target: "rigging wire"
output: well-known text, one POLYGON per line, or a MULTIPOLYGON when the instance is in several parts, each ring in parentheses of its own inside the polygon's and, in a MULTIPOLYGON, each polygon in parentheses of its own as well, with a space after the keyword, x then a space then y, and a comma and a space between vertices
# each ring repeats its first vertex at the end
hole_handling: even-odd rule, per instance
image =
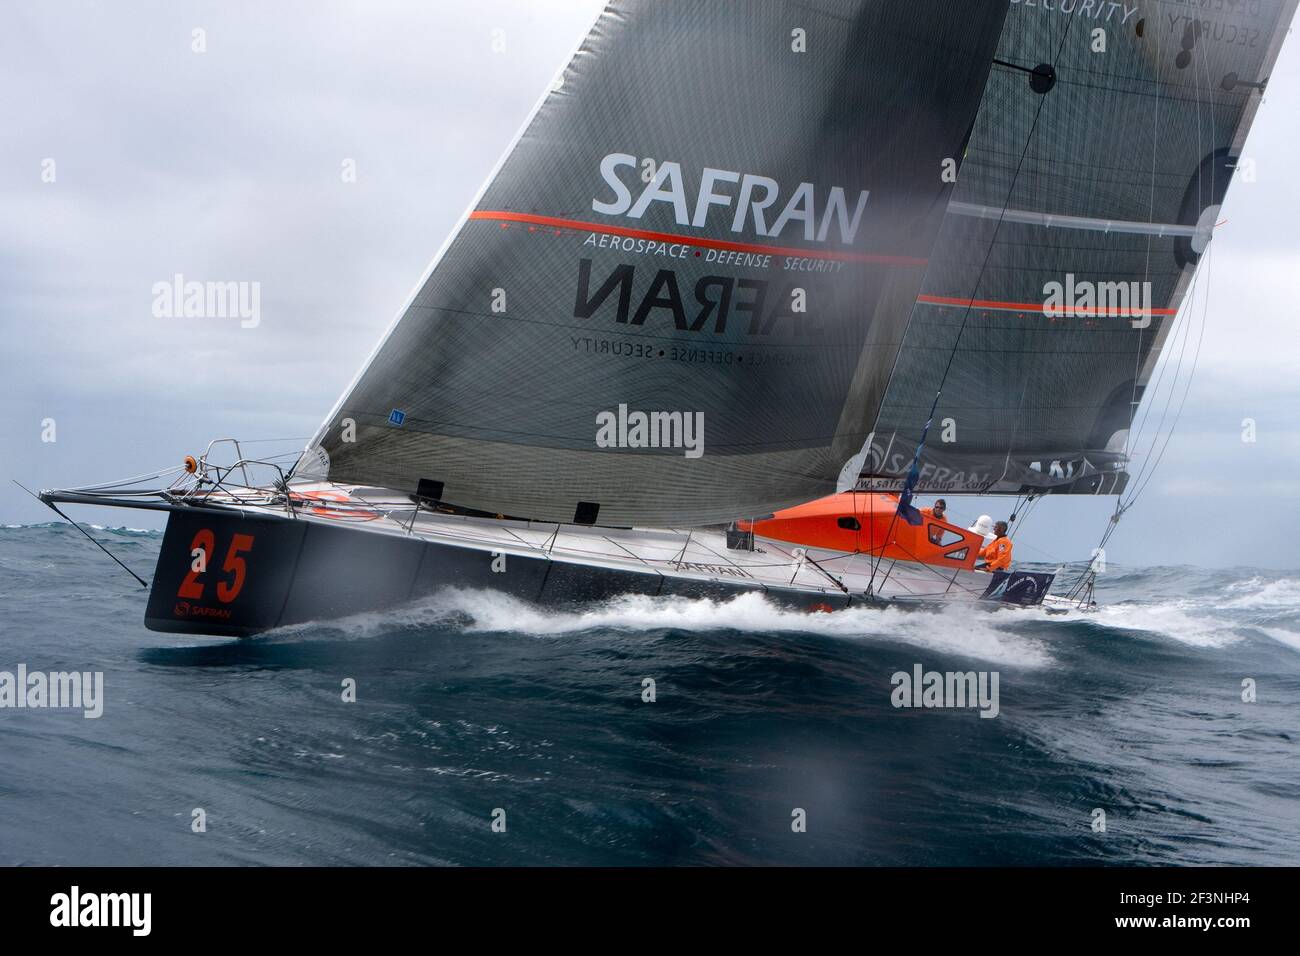
MULTIPOLYGON (((1038 93, 1039 99, 1030 128, 1028 132, 979 271, 972 288, 972 295, 966 307, 943 372, 912 463, 912 469, 918 468, 925 441, 942 393, 956 356, 960 342, 973 310, 974 302, 990 260, 1008 209, 1046 102, 1048 92, 1038 93)), ((1051 67, 1054 72, 1059 62, 1077 10, 1072 10, 1067 21, 1051 67)), ((896 508, 886 532, 886 545, 899 515, 896 508)), ((873 563, 870 588, 874 583, 883 553, 873 563)))
POLYGON ((137 581, 144 588, 148 589, 148 583, 132 570, 103 544, 95 538, 79 524, 72 519, 59 509, 53 502, 46 500, 17 481, 13 480, 16 485, 44 504, 62 518, 94 544, 137 581))
MULTIPOLYGON (((1164 431, 1172 400, 1180 379, 1190 337, 1191 315, 1194 311, 1193 298, 1200 276, 1199 271, 1192 282, 1185 300, 1188 306, 1184 313, 1184 321, 1175 333, 1176 338, 1165 350, 1154 384, 1148 391, 1151 398, 1137 427, 1134 442, 1134 450, 1139 445, 1152 411, 1157 404, 1166 373, 1172 371, 1164 396, 1164 403, 1154 429, 1146 456, 1134 475, 1129 480, 1134 487, 1148 474, 1151 463, 1151 454, 1164 431)), ((1124 498, 1121 493, 1116 499, 1124 498)))
MULTIPOLYGON (((1190 335, 1189 322, 1184 322, 1181 329, 1182 337, 1177 360, 1173 365, 1174 372, 1160 417, 1156 425, 1155 433, 1148 454, 1154 449, 1167 419, 1171 401, 1178 382, 1190 335)), ((1196 109, 1198 153, 1204 150, 1204 136, 1201 119, 1202 106, 1201 87, 1198 81, 1194 85, 1196 109)), ((1152 401, 1147 407, 1137 428, 1137 434, 1133 435, 1130 428, 1130 437, 1135 447, 1146 425, 1156 402, 1152 401)), ((1190 305, 1189 312, 1194 309, 1194 297, 1201 273, 1194 269, 1185 300, 1190 305)), ((1166 361, 1161 363, 1153 391, 1158 392, 1165 373, 1170 367, 1170 363, 1166 361)), ((1139 470, 1138 475, 1132 480, 1135 485, 1148 470, 1150 462, 1149 456, 1139 470)), ((1149 250, 1148 252, 1148 279, 1149 277, 1149 250)), ((1208 71, 1208 63, 1204 67, 1208 71)), ((1200 181, 1198 172, 1198 187, 1200 181)))
MULTIPOLYGON (((1145 478, 1129 497, 1126 509, 1132 507, 1150 483, 1169 445, 1186 404, 1193 378, 1199 362, 1199 357, 1208 321, 1209 292, 1206 288, 1203 298, 1202 314, 1197 342, 1178 407, 1158 453, 1147 470, 1145 478)), ((1207 273, 1211 271, 1213 254, 1211 242, 1201 269, 1207 273)))
MULTIPOLYGON (((1152 123, 1151 156, 1151 174, 1149 186, 1148 221, 1155 220, 1155 192, 1159 134, 1161 85, 1157 82, 1155 86, 1152 123)), ((1145 330, 1140 328, 1134 356, 1134 372, 1129 409, 1129 428, 1125 438, 1125 459, 1128 460, 1134 439, 1133 428, 1139 404, 1138 391, 1142 362, 1142 346, 1145 330)), ((1145 243, 1144 280, 1150 282, 1153 235, 1147 234, 1145 243)), ((1164 33, 1161 29, 1157 34, 1156 64, 1162 62, 1164 33)))
MULTIPOLYGON (((1147 460, 1132 483, 1135 489, 1129 497, 1125 510, 1131 507, 1150 482, 1165 453, 1182 414, 1198 364, 1208 318, 1210 275, 1212 271, 1213 247, 1213 233, 1211 232, 1204 251, 1204 262, 1194 271, 1186 297, 1189 319, 1184 324, 1184 335, 1175 372, 1166 401, 1147 460), (1183 394, 1160 449, 1154 460, 1150 457, 1159 439, 1181 373, 1182 361, 1191 333, 1191 315, 1195 314, 1196 306, 1195 297, 1198 286, 1203 291, 1200 325, 1190 367, 1184 382, 1183 394), (1206 281, 1200 282, 1203 274, 1206 281)), ((1201 84, 1196 85, 1197 143, 1204 149, 1203 141, 1201 84)), ((1208 85, 1210 81, 1208 61, 1203 57, 1198 57, 1208 85)), ((1198 173, 1198 193, 1201 182, 1198 173)), ((1210 189, 1214 189, 1213 180, 1210 189)))
MULTIPOLYGON (((1165 455, 1185 408, 1199 360, 1208 323, 1209 300, 1213 258, 1213 232, 1199 261, 1194 269, 1183 301, 1185 308, 1177 356, 1173 357, 1172 345, 1168 348, 1149 392, 1158 393, 1167 371, 1172 371, 1164 403, 1145 460, 1130 481, 1131 493, 1117 495, 1115 509, 1094 552, 1093 559, 1070 588, 1067 596, 1090 602, 1097 572, 1098 558, 1116 529, 1120 519, 1144 495, 1165 455), (1197 309, 1196 296, 1201 291, 1200 321, 1186 374, 1183 370, 1197 309), (1170 419, 1169 412, 1180 383, 1183 391, 1170 419)), ((1136 414, 1138 378, 1135 374, 1129 433, 1126 437, 1126 457, 1136 448, 1149 420, 1155 401, 1150 402, 1139 421, 1136 414)), ((1197 124, 1197 144, 1203 149, 1204 131, 1201 119, 1205 102, 1201 82, 1194 82, 1197 124)), ((1196 57, 1206 82, 1210 83, 1209 64, 1205 57, 1196 57)), ((1153 167, 1152 194, 1154 198, 1154 174, 1155 140, 1153 136, 1153 167)), ((1151 242, 1148 238, 1148 276, 1151 242)), ((1159 102, 1159 85, 1155 96, 1159 102)), ((1197 186, 1202 186, 1198 173, 1197 186)))

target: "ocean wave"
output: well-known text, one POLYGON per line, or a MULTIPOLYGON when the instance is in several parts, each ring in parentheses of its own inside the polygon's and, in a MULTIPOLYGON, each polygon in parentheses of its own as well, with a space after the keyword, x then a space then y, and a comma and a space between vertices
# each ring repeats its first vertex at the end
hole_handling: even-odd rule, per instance
POLYGON ((1042 641, 1015 632, 1011 627, 1022 620, 1021 612, 1008 610, 1006 621, 995 620, 995 612, 980 608, 953 608, 935 612, 886 608, 850 608, 828 613, 811 613, 783 608, 757 593, 742 594, 726 600, 625 595, 588 608, 547 609, 499 593, 477 590, 448 589, 434 596, 390 610, 360 614, 327 623, 294 625, 272 632, 274 639, 321 634, 322 629, 350 637, 369 637, 395 629, 455 626, 469 634, 510 633, 550 638, 595 631, 638 633, 673 631, 700 632, 737 631, 762 634, 812 634, 841 639, 901 643, 1017 667, 1040 668, 1054 661, 1042 641))
POLYGON ((1274 640, 1294 650, 1300 651, 1300 633, 1282 628, 1263 626, 1258 626, 1257 630, 1274 640))
POLYGON ((1093 622, 1100 626, 1118 630, 1133 630, 1151 633, 1188 645, 1205 648, 1218 648, 1239 642, 1243 639, 1232 622, 1208 614, 1206 605, 1194 601, 1178 600, 1145 604, 1129 602, 1107 605, 1102 603, 1094 613, 1093 622))
MULTIPOLYGON (((160 537, 164 534, 162 529, 154 529, 136 528, 125 526, 106 526, 94 523, 78 522, 80 526, 93 530, 133 536, 160 537)), ((0 524, 0 531, 55 531, 72 530, 67 522, 59 521, 10 524, 0 524)))
POLYGON ((1096 612, 1095 623, 1108 628, 1148 632, 1192 647, 1219 648, 1239 643, 1254 632, 1300 650, 1300 633, 1288 626, 1300 616, 1300 581, 1290 577, 1279 578, 1255 573, 1247 578, 1225 583, 1185 580, 1181 591, 1189 596, 1174 598, 1156 594, 1144 600, 1129 600, 1109 604, 1102 600, 1096 612))
POLYGON ((1245 580, 1230 583, 1223 589, 1232 596, 1220 606, 1226 608, 1251 609, 1300 609, 1300 581, 1290 578, 1268 579, 1257 575, 1245 580))

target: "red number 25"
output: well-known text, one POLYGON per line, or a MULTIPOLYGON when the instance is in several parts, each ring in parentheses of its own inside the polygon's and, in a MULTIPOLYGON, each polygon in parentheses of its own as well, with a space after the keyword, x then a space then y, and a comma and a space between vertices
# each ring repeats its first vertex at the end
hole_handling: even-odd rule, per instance
MULTIPOLYGON (((234 534, 222 568, 223 572, 234 574, 233 581, 218 581, 216 590, 218 599, 224 603, 234 602, 244 585, 247 569, 245 560, 241 553, 252 550, 255 536, 244 534, 234 534)), ((201 529, 195 534, 191 546, 190 553, 201 550, 204 555, 204 568, 215 550, 215 535, 210 529, 201 529)), ((192 569, 182 583, 177 596, 192 600, 202 600, 205 586, 199 581, 200 572, 192 569)))

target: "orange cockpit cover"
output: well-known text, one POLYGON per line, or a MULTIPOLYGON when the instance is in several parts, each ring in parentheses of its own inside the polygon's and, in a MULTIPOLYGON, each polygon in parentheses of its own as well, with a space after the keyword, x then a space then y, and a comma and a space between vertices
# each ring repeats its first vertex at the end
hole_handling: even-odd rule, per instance
POLYGON ((898 497, 890 494, 851 491, 830 496, 777 512, 768 518, 736 522, 741 531, 752 530, 756 536, 829 551, 869 554, 895 560, 911 561, 950 568, 972 570, 983 540, 980 535, 927 515, 921 526, 913 526, 897 515, 898 497))

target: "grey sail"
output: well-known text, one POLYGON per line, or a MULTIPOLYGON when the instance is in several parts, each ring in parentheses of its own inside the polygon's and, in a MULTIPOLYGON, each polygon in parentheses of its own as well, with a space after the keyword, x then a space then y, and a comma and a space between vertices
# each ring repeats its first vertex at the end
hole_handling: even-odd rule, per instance
POLYGON ((1119 494, 1126 484, 1128 429, 1175 323, 1211 232, 1278 51, 1295 12, 1296 0, 1244 0, 1210 4, 1013 0, 961 174, 880 411, 862 485, 880 489, 897 488, 908 469, 950 356, 952 361, 922 457, 919 491, 1002 493, 1055 492, 1119 494), (1147 315, 1123 294, 1149 291, 1147 315), (1054 64, 1054 78, 1024 70, 1054 64), (1096 51, 1098 29, 1103 30, 1104 51, 1096 51), (1060 304, 1078 306, 1061 315, 1060 304))
POLYGON ((382 342, 307 449, 297 474, 417 493, 469 509, 550 521, 691 526, 763 513, 833 491, 842 468, 864 445, 951 196, 943 162, 962 156, 1007 11, 1005 0, 747 2, 743 0, 617 0, 605 10, 382 342))

